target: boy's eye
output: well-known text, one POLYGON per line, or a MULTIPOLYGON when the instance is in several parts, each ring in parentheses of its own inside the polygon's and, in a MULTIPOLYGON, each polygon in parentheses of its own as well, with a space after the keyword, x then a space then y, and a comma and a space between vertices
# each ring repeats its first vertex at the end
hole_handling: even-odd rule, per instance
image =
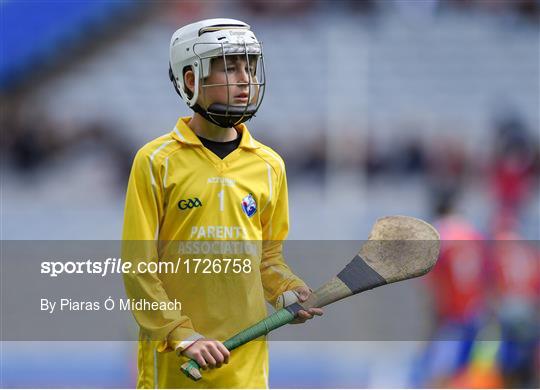
MULTIPOLYGON (((256 70, 255 66, 251 66, 251 64, 249 67, 247 66, 244 67, 245 72, 247 73, 251 72, 252 75, 254 75, 256 70)), ((235 72, 236 70, 236 66, 232 65, 230 66, 228 66, 225 68, 226 72, 231 73, 235 72)))

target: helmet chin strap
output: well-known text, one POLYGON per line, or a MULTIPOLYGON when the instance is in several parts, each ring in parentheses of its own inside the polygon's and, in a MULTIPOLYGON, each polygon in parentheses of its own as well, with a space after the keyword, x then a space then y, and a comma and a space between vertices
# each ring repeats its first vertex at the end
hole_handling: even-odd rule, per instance
POLYGON ((211 104, 206 110, 197 103, 191 108, 202 116, 207 120, 223 128, 230 128, 245 122, 250 119, 256 114, 257 106, 253 104, 247 106, 233 106, 225 104, 215 103, 211 104))

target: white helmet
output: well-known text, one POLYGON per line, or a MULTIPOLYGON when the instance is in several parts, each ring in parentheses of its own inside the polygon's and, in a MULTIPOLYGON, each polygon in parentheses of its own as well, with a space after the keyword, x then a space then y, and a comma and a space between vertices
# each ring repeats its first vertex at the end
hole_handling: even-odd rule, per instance
POLYGON ((172 36, 170 46, 170 57, 169 76, 177 92, 186 103, 194 110, 210 121, 221 127, 231 127, 251 119, 257 111, 263 99, 265 87, 265 78, 262 46, 246 23, 232 19, 209 19, 190 24, 179 29, 172 36), (223 58, 226 64, 228 55, 244 55, 248 64, 249 73, 255 75, 249 79, 249 95, 245 105, 230 105, 228 100, 227 104, 214 103, 204 109, 197 102, 199 94, 199 87, 208 88, 226 85, 229 92, 229 86, 236 84, 229 83, 228 76, 226 84, 206 84, 204 79, 210 75, 211 58, 223 58), (193 96, 186 92, 184 80, 184 71, 190 68, 194 73, 195 82, 193 96), (249 69, 250 63, 249 59, 256 59, 254 69, 249 69))

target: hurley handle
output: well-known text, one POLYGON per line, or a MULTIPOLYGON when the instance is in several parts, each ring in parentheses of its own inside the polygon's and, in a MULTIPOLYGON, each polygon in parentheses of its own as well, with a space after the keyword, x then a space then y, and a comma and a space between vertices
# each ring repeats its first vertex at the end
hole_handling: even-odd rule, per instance
MULTIPOLYGON (((271 331, 284 325, 290 322, 296 317, 297 307, 293 308, 289 307, 281 309, 250 327, 240 332, 223 343, 226 348, 230 351, 250 341, 267 334, 271 331)), ((199 365, 196 361, 192 359, 182 365, 181 368, 182 372, 190 378, 196 381, 202 378, 199 365)), ((290 306, 295 306, 294 304, 290 306)))

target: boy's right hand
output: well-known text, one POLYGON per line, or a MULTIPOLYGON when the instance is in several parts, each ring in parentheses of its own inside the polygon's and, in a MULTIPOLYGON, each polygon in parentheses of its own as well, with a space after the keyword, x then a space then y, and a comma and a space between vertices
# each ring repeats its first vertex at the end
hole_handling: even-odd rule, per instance
POLYGON ((230 353, 222 343, 216 340, 201 338, 184 350, 182 351, 182 355, 186 356, 191 359, 195 360, 203 370, 209 368, 217 368, 221 367, 223 363, 228 364, 230 355, 230 353))

